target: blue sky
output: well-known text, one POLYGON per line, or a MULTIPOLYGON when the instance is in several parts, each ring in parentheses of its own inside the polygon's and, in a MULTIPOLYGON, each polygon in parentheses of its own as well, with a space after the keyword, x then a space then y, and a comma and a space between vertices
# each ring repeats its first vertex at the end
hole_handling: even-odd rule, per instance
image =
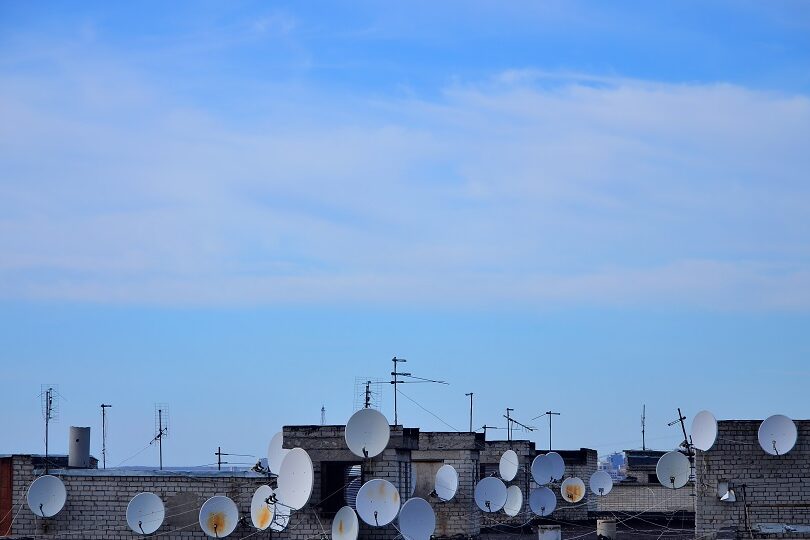
MULTIPOLYGON (((109 463, 116 464, 142 449, 151 437, 153 402, 170 402, 173 433, 166 450, 168 464, 209 464, 214 449, 262 455, 271 435, 284 423, 318 423, 323 403, 329 423, 343 423, 351 413, 355 376, 387 377, 392 355, 405 356, 413 374, 447 379, 451 386, 411 385, 402 391, 461 430, 468 423, 465 392, 476 392, 476 425, 499 424, 507 406, 523 421, 552 408, 562 412, 554 436, 561 447, 597 447, 601 453, 640 445, 639 415, 646 402, 650 443, 665 449, 677 444, 677 431, 666 426, 680 406, 689 416, 706 407, 722 418, 762 418, 775 413, 807 418, 805 389, 810 379, 810 184, 810 8, 803 2, 730 2, 320 3, 244 2, 108 4, 5 2, 0 7, 0 372, 3 437, 0 452, 42 450, 39 384, 56 382, 66 398, 53 449, 65 450, 68 425, 94 426, 93 452, 99 454, 99 403, 111 402, 109 463)), ((406 425, 448 429, 405 398, 399 410, 406 425)), ((149 449, 126 463, 154 463, 157 454, 149 449)), ((544 447, 547 433, 541 430, 527 435, 544 447)), ((391 417, 389 390, 382 408, 391 417)))

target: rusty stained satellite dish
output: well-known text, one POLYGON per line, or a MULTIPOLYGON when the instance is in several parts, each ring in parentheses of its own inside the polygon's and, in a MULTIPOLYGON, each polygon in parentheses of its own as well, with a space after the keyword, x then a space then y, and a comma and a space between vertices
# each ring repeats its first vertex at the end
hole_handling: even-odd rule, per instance
POLYGON ((199 523, 204 533, 210 537, 219 538, 223 538, 229 536, 235 529, 238 523, 239 517, 238 509, 234 501, 225 496, 215 496, 208 499, 201 508, 199 514, 199 523))
POLYGON ((353 509, 349 506, 344 506, 338 511, 333 520, 331 532, 333 540, 356 540, 359 532, 359 524, 357 515, 353 509))
POLYGON ((561 495, 563 499, 570 503, 576 503, 582 500, 586 493, 586 487, 583 481, 577 477, 572 477, 564 480, 561 485, 560 488, 561 495))
POLYGON ((356 501, 357 513, 362 520, 369 525, 379 527, 387 525, 393 521, 400 511, 401 499, 397 488, 388 481, 380 479, 372 479, 363 484, 358 493, 356 501))
POLYGON ((275 511, 275 503, 273 502, 274 492, 270 486, 265 485, 261 485, 255 491, 251 501, 251 519, 254 527, 262 531, 267 529, 272 522, 275 511))

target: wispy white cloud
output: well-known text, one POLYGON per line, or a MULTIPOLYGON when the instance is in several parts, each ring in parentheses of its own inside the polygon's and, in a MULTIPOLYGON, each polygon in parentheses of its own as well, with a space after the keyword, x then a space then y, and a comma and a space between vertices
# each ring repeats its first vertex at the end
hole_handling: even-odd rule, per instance
POLYGON ((667 304, 735 309, 810 309, 809 187, 804 177, 810 168, 810 98, 771 93, 730 85, 677 85, 627 79, 524 71, 499 74, 485 81, 456 83, 432 99, 343 96, 306 88, 243 88, 245 97, 264 104, 254 116, 230 115, 215 104, 191 106, 137 68, 97 58, 78 60, 68 54, 44 74, 5 69, 0 75, 0 161, 0 297, 10 298, 170 304, 363 303, 488 306, 627 305, 667 304))

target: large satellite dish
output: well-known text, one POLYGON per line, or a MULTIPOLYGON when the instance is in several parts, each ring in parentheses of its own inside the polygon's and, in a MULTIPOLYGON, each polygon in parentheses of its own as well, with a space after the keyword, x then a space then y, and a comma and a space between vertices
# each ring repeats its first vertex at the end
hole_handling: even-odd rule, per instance
POLYGON ((345 437, 348 448, 354 454, 363 458, 375 457, 384 451, 388 443, 390 435, 390 427, 384 415, 375 409, 365 408, 354 413, 347 423, 345 430, 345 437))
POLYGON ((506 503, 507 495, 507 488, 503 481, 498 478, 492 477, 486 477, 478 482, 475 487, 474 494, 476 504, 483 512, 494 513, 500 511, 506 503))
POLYGON ((763 421, 759 428, 758 435, 759 444, 766 453, 773 455, 783 455, 789 452, 794 446, 797 440, 797 429, 795 424, 789 417, 782 415, 774 415, 763 421))
POLYGON ((165 507, 160 497, 154 493, 148 492, 142 492, 133 497, 128 504, 126 511, 126 521, 131 530, 137 534, 142 535, 148 535, 153 533, 159 529, 165 517, 165 507))
POLYGON ((380 479, 372 479, 365 483, 358 492, 356 503, 358 515, 364 522, 372 526, 379 527, 387 525, 393 521, 399 512, 401 502, 399 493, 396 487, 388 481, 380 479))
POLYGON ((61 511, 66 501, 66 489, 61 479, 51 475, 44 475, 34 480, 28 489, 27 498, 28 506, 35 515, 45 518, 52 517, 61 511))
POLYGON ((612 490, 613 484, 612 477, 606 471, 600 470, 592 475, 589 482, 591 490, 593 493, 599 496, 605 496, 612 490))
POLYGON ((274 515, 270 527, 271 531, 280 532, 285 530, 288 525, 290 520, 291 510, 288 506, 284 505, 282 501, 279 500, 275 507, 274 515))
POLYGON ((539 516, 547 516, 551 514, 556 507, 556 495, 552 490, 546 487, 542 487, 535 489, 530 493, 529 504, 532 511, 539 516))
POLYGON ((295 510, 299 510, 306 505, 310 498, 312 493, 314 478, 313 464, 307 452, 300 448, 293 448, 283 460, 277 483, 279 496, 285 504, 295 510))
POLYGON ((663 455, 659 460, 656 466, 656 472, 659 482, 665 487, 672 489, 677 489, 685 486, 689 479, 690 473, 690 464, 688 458, 683 454, 677 451, 672 451, 663 455))
POLYGON ((537 455, 532 462, 531 467, 531 473, 534 480, 538 485, 544 485, 548 483, 552 480, 551 463, 547 460, 545 455, 537 455))
POLYGON ((265 485, 261 485, 255 491, 251 501, 251 519, 254 527, 262 531, 267 529, 272 522, 275 511, 275 503, 271 501, 275 491, 269 486, 265 485))
POLYGON ((521 511, 523 504, 523 496, 520 487, 516 485, 508 486, 507 493, 507 498, 503 509, 506 514, 511 517, 517 516, 521 511))
POLYGON ((707 451, 714 445, 718 432, 717 420, 711 412, 705 410, 700 412, 693 418, 691 430, 691 437, 693 446, 698 449, 703 451, 707 451))
POLYGON ((450 465, 446 464, 441 466, 435 475, 435 491, 438 498, 444 501, 449 501, 453 499, 458 489, 458 474, 455 468, 450 465))
POLYGON ((349 506, 344 506, 338 511, 333 520, 332 525, 332 540, 356 540, 359 532, 359 524, 357 516, 354 510, 349 506))
POLYGON ((224 538, 231 534, 235 529, 238 523, 239 517, 237 505, 229 498, 225 496, 213 496, 206 501, 201 508, 199 514, 199 522, 203 532, 210 537, 219 538, 224 538))
POLYGON ((564 500, 570 503, 576 503, 582 500, 586 493, 586 487, 583 481, 577 477, 572 477, 564 480, 560 487, 561 494, 564 500))
POLYGON ((515 477, 518 471, 518 456, 514 450, 509 449, 503 453, 500 459, 499 466, 499 473, 502 479, 506 482, 512 481, 515 477))
POLYGON ((283 448, 283 432, 277 432, 272 438, 268 447, 268 456, 267 454, 268 467, 272 473, 278 475, 284 458, 290 450, 283 448))
POLYGON ((431 505, 425 500, 419 497, 408 500, 402 507, 398 519, 400 532, 405 540, 429 540, 433 534, 436 524, 436 517, 431 505))
POLYGON ((558 452, 550 452, 546 454, 546 458, 550 465, 551 472, 551 476, 552 480, 557 481, 561 480, 565 472, 565 464, 563 459, 558 452))

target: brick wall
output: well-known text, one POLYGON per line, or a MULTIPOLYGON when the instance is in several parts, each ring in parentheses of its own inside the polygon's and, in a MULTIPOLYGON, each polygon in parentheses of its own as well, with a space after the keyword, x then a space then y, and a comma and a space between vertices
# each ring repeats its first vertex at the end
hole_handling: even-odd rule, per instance
MULTIPOLYGON (((739 535, 747 534, 746 518, 748 514, 748 526, 752 527, 758 523, 810 524, 810 420, 796 421, 798 432, 798 441, 790 452, 782 456, 770 456, 759 445, 757 435, 761 420, 733 420, 718 422, 719 433, 715 445, 707 452, 698 451, 696 459, 697 488, 696 535, 712 538, 723 528, 731 528, 739 535), (717 492, 718 482, 728 482, 736 494, 737 502, 729 503, 720 501, 717 492)), ((799 534, 785 533, 779 537, 807 537, 807 533, 799 534)))

